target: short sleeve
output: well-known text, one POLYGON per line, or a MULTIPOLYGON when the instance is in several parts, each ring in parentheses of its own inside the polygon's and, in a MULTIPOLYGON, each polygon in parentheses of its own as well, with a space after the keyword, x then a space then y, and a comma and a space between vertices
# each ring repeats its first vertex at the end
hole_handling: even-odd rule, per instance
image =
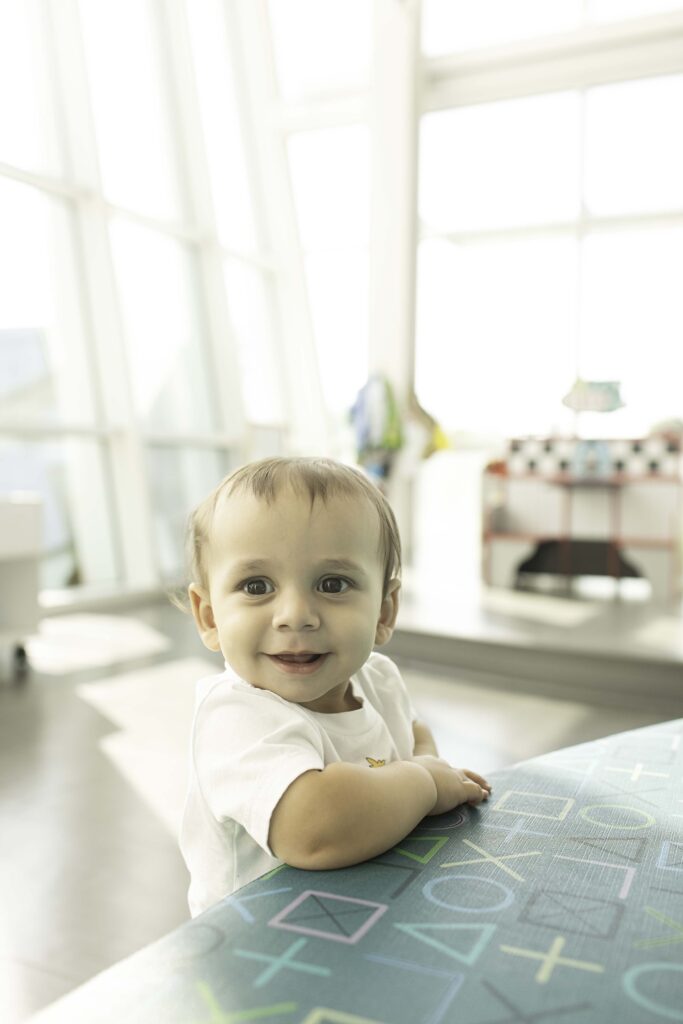
POLYGON ((193 754, 196 776, 204 799, 212 815, 220 822, 231 820, 241 825, 264 851, 274 856, 268 845, 270 820, 277 804, 289 786, 305 771, 324 769, 323 744, 319 731, 296 708, 263 691, 236 691, 228 686, 218 686, 205 698, 196 715, 193 733, 193 754))

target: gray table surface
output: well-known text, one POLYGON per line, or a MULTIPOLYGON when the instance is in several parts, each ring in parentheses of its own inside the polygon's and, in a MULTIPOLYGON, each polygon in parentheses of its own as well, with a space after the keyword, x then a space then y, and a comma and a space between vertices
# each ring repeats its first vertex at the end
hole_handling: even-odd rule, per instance
POLYGON ((556 1020, 565 1024, 636 1024, 683 1020, 683 719, 614 736, 540 757, 492 774, 494 793, 487 804, 426 820, 397 847, 371 862, 336 872, 307 872, 285 867, 259 879, 153 945, 107 971, 31 1019, 37 1024, 121 1023, 226 1024, 262 1020, 277 1024, 524 1024, 556 1020))

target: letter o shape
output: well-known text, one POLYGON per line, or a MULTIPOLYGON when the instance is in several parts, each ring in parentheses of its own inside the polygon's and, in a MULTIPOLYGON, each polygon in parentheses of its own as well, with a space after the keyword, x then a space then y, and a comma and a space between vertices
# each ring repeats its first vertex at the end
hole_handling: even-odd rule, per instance
POLYGON ((657 971, 675 971, 683 974, 683 965, 667 962, 653 962, 634 966, 624 973, 622 981, 625 992, 634 1002, 655 1015, 673 1021, 683 1021, 683 1009, 675 1009, 654 1001, 645 996, 636 989, 636 981, 641 975, 657 971))
POLYGON ((651 827, 655 822, 655 818, 647 813, 637 808, 616 804, 596 804, 581 809, 580 814, 584 819, 591 823, 612 828, 624 830, 638 830, 644 828, 651 827), (589 816, 588 812, 594 810, 604 808, 609 808, 632 812, 636 814, 641 815, 646 819, 643 824, 615 825, 589 816))
POLYGON ((504 909, 514 902, 514 894, 509 888, 496 881, 469 874, 448 874, 430 881, 423 889, 423 893, 429 901, 441 907, 467 913, 479 913, 492 912, 504 909), (436 897, 433 893, 435 887, 445 882, 455 880, 464 880, 492 886, 504 893, 503 899, 490 906, 470 907, 451 902, 447 902, 436 897))

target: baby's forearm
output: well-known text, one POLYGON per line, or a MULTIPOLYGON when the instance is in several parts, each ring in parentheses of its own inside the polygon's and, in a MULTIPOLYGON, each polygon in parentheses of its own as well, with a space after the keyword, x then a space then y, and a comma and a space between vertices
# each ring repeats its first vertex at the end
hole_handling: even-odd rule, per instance
POLYGON ((290 857, 286 848, 277 854, 287 862, 301 868, 323 870, 350 866, 380 855, 404 838, 433 808, 437 795, 436 786, 429 772, 422 766, 412 761, 397 761, 385 766, 371 769, 343 762, 331 764, 310 780, 312 786, 307 799, 314 798, 316 807, 308 806, 306 847, 302 852, 292 850, 290 857))

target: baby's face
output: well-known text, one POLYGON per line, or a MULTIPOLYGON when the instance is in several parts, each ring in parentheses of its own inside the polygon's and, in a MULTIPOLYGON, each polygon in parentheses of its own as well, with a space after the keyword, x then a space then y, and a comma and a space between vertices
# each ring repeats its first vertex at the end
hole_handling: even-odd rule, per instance
POLYGON ((209 593, 190 587, 193 610, 202 639, 210 649, 221 650, 228 664, 247 682, 316 711, 335 712, 350 709, 349 677, 363 665, 375 644, 385 643, 391 635, 398 606, 398 580, 386 600, 382 599, 383 567, 379 550, 380 526, 376 511, 365 498, 331 497, 326 504, 317 499, 312 510, 309 499, 284 490, 272 505, 245 492, 224 499, 215 513, 207 555, 209 593))

